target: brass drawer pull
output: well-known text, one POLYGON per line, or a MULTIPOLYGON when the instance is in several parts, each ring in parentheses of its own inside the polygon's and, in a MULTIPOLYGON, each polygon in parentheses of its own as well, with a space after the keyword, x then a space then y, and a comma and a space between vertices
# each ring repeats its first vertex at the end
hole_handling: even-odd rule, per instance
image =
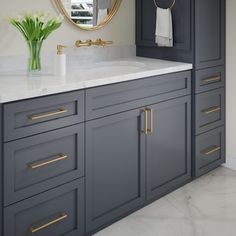
POLYGON ((203 114, 208 115, 212 113, 220 111, 222 109, 218 106, 214 106, 209 108, 201 111, 203 112, 201 113, 205 113, 203 114))
POLYGON ((45 113, 32 115, 28 116, 29 119, 32 120, 32 121, 41 119, 46 118, 57 115, 63 114, 68 112, 68 110, 64 108, 59 108, 58 110, 45 113))
POLYGON ((205 84, 209 83, 218 82, 222 79, 221 78, 220 76, 212 76, 214 77, 202 79, 202 82, 205 84))
POLYGON ((147 108, 146 110, 149 114, 149 119, 150 125, 149 123, 150 127, 148 129, 147 127, 147 131, 150 133, 154 132, 153 131, 153 109, 151 109, 147 108))
POLYGON ((48 227, 63 220, 67 218, 69 216, 65 213, 61 213, 59 217, 43 225, 39 226, 32 226, 30 227, 30 231, 31 233, 35 233, 48 227))
POLYGON ((147 109, 143 109, 142 112, 144 112, 144 118, 145 116, 144 120, 145 118, 144 125, 144 130, 143 128, 142 133, 147 134, 148 134, 148 113, 147 109))
POLYGON ((215 145, 211 147, 201 151, 201 154, 206 155, 207 155, 207 156, 216 152, 222 149, 220 148, 222 147, 215 145))
POLYGON ((153 109, 147 108, 146 108, 143 110, 141 111, 144 112, 145 116, 145 120, 144 124, 145 122, 144 129, 142 131, 142 133, 146 134, 154 132, 153 131, 153 109), (148 120, 148 114, 149 116, 149 123, 148 120))
POLYGON ((36 163, 27 164, 29 165, 27 166, 31 169, 38 169, 38 168, 46 166, 53 163, 57 163, 56 162, 64 160, 68 158, 68 156, 61 154, 60 153, 57 157, 51 160, 36 164, 36 163))

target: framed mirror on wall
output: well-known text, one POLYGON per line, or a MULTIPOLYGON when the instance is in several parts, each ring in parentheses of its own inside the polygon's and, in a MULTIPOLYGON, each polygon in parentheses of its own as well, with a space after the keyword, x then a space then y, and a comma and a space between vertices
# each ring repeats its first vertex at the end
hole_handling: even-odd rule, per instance
POLYGON ((96 30, 103 27, 110 22, 118 10, 122 0, 55 0, 56 4, 63 15, 74 25, 81 29, 86 30, 96 30))

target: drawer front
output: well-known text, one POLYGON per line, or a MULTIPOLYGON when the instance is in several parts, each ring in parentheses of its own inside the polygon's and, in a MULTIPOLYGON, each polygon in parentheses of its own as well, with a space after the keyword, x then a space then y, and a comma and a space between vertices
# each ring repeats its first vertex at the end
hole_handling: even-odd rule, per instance
POLYGON ((83 179, 80 179, 49 191, 5 208, 4 209, 4 236, 26 236, 30 235, 45 236, 81 236, 84 232, 84 184, 83 179))
POLYGON ((83 90, 78 92, 74 92, 63 94, 33 99, 17 102, 6 104, 4 107, 4 141, 12 140, 44 132, 78 123, 84 121, 84 94, 83 90))
POLYGON ((184 72, 176 73, 159 76, 150 77, 129 82, 125 82, 113 85, 110 85, 86 90, 86 120, 88 120, 100 117, 143 106, 173 98, 190 94, 191 92, 191 71, 186 71, 184 72))
POLYGON ((195 92, 198 93, 205 92, 209 90, 218 89, 216 88, 224 87, 225 83, 225 71, 224 66, 219 66, 221 67, 216 67, 210 68, 203 70, 199 70, 195 72, 195 92))
POLYGON ((200 94, 196 96, 196 134, 199 134, 220 126, 224 124, 225 120, 225 96, 224 87, 223 89, 219 89, 204 93, 205 94, 200 94))
POLYGON ((219 127, 221 128, 218 128, 203 134, 196 137, 196 143, 195 164, 195 172, 196 176, 199 176, 215 168, 225 162, 225 128, 223 127, 219 127))
POLYGON ((84 175, 84 130, 83 123, 79 125, 73 126, 27 138, 22 139, 4 144, 4 205, 8 205, 20 200, 24 199, 56 186, 58 186, 64 183, 84 175))

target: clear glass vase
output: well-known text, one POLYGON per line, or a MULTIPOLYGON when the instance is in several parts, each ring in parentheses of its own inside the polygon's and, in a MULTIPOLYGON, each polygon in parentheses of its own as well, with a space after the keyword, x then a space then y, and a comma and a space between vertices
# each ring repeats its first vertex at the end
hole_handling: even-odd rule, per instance
POLYGON ((42 40, 40 41, 27 41, 28 46, 29 50, 28 67, 28 74, 34 76, 40 75, 41 69, 41 64, 40 55, 43 41, 42 40))

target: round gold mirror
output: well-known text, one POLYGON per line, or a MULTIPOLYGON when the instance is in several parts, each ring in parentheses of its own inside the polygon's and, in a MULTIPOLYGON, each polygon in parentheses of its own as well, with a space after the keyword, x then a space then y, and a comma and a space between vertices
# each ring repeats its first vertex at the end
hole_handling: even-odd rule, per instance
POLYGON ((76 26, 82 29, 87 30, 95 30, 105 26, 105 25, 109 23, 118 10, 122 0, 55 0, 56 3, 59 9, 66 18, 72 23, 76 26))

